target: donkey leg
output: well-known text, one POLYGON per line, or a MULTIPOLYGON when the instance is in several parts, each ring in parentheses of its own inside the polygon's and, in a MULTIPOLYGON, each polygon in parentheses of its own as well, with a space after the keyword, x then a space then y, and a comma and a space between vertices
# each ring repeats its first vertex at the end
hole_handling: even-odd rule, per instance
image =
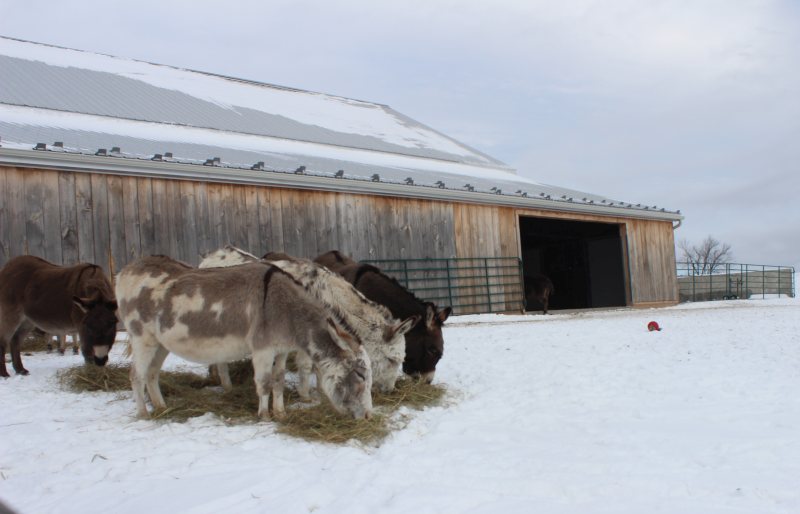
POLYGON ((231 391, 233 387, 232 386, 232 382, 230 376, 228 362, 224 362, 215 364, 221 385, 225 391, 231 391))
POLYGON ((307 402, 311 401, 310 394, 311 387, 310 384, 310 379, 312 372, 313 363, 309 355, 303 351, 297 351, 295 354, 295 362, 297 367, 299 382, 298 387, 298 391, 301 401, 307 402))
POLYGON ((10 376, 6 368, 5 357, 6 353, 7 339, 4 335, 0 334, 0 377, 8 378, 10 376))
POLYGON ((274 360, 272 371, 272 394, 273 414, 276 418, 281 419, 285 417, 284 395, 286 360, 288 354, 284 352, 277 355, 274 360))
POLYGON ((11 353, 11 342, 14 335, 20 327, 21 319, 13 312, 6 311, 4 312, 0 311, 0 377, 8 377, 10 376, 7 370, 5 361, 6 349, 11 353))
POLYGON ((21 343, 29 331, 24 326, 19 328, 11 338, 10 350, 11 354, 13 367, 16 373, 20 375, 28 375, 29 371, 23 367, 21 356, 21 343))
POLYGON ((148 380, 148 372, 160 345, 154 341, 150 340, 145 336, 135 336, 131 334, 130 341, 132 364, 130 377, 135 401, 137 408, 137 416, 143 418, 149 417, 145 399, 145 390, 148 380))
POLYGON ((64 356, 66 348, 67 344, 66 339, 66 334, 59 334, 57 335, 58 345, 58 353, 64 356))
POLYGON ((265 420, 269 420, 269 393, 271 388, 272 378, 272 370, 275 354, 274 349, 268 348, 253 352, 252 359, 254 370, 254 378, 257 394, 259 398, 258 416, 265 420))
POLYGON ((79 351, 79 334, 77 333, 73 333, 72 336, 72 351, 73 355, 78 355, 79 351))
POLYGON ((169 352, 166 348, 159 344, 153 357, 148 367, 147 374, 147 389, 154 411, 166 410, 166 404, 160 390, 159 381, 160 370, 169 352))

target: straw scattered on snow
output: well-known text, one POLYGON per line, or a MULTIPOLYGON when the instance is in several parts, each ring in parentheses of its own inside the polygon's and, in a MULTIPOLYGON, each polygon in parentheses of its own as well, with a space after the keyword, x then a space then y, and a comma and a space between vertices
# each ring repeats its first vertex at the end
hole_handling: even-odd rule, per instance
MULTIPOLYGON (((354 420, 337 413, 325 399, 310 403, 302 403, 289 383, 284 394, 288 412, 284 419, 275 419, 278 432, 308 440, 339 444, 352 440, 366 444, 377 444, 399 426, 395 414, 401 407, 419 409, 440 404, 446 393, 444 386, 427 384, 407 378, 397 381, 397 388, 388 394, 373 392, 374 413, 369 420, 354 420)), ((259 421, 256 415, 258 402, 252 378, 253 370, 250 360, 229 364, 233 388, 230 392, 223 392, 217 382, 193 372, 161 371, 159 383, 167 405, 167 410, 153 414, 153 419, 183 422, 192 417, 213 413, 229 424, 245 424, 259 421)), ((103 367, 84 365, 67 368, 59 372, 59 380, 64 387, 75 392, 99 391, 112 392, 130 391, 130 364, 114 364, 103 367)))

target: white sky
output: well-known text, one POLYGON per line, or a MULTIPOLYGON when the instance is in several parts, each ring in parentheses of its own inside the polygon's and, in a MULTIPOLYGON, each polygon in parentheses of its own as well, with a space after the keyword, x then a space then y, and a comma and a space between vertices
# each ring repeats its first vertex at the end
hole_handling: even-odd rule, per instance
POLYGON ((121 3, 80 0, 69 2, 0 0, 0 34, 7 36, 382 103, 505 162, 532 180, 682 211, 687 218, 675 237, 695 242, 710 234, 732 245, 736 262, 800 265, 800 66, 800 3, 791 0, 601 1, 467 1, 409 0, 391 3, 360 1, 141 1, 121 3))

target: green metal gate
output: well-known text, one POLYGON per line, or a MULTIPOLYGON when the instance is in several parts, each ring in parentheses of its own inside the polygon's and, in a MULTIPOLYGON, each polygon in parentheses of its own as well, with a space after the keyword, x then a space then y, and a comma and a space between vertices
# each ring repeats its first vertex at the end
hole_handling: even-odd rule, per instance
POLYGON ((679 301, 704 301, 708 300, 760 298, 786 296, 795 297, 795 269, 790 266, 775 266, 731 263, 721 264, 710 273, 699 273, 698 267, 686 262, 678 262, 677 268, 679 291, 679 301))
POLYGON ((397 259, 367 260, 361 261, 377 266, 386 274, 398 280, 401 284, 423 300, 434 302, 439 306, 451 306, 456 314, 519 311, 524 311, 524 289, 521 259, 514 257, 473 257, 475 258, 429 259, 397 259))

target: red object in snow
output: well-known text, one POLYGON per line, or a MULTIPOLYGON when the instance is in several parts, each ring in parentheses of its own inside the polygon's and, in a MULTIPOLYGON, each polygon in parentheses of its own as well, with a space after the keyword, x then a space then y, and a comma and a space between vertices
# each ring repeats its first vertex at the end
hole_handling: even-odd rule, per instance
POLYGON ((648 330, 651 331, 660 331, 663 329, 661 329, 656 321, 650 321, 647 326, 648 330))

